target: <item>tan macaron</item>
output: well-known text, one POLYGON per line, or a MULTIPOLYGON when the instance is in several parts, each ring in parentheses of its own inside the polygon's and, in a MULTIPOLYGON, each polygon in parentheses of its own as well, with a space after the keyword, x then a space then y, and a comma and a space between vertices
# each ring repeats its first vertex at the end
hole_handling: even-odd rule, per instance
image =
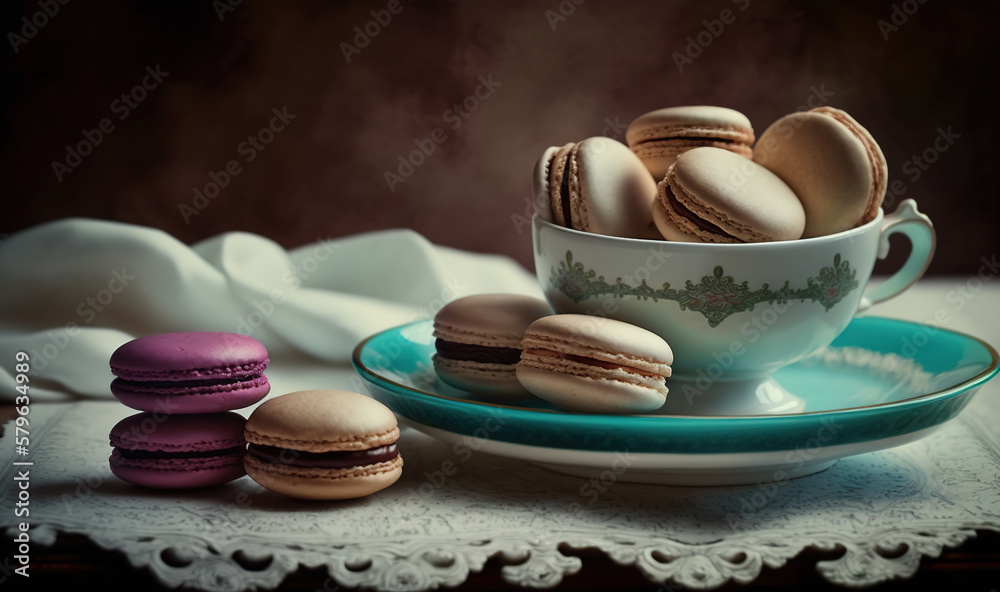
POLYGON ((541 398, 569 410, 597 413, 627 414, 652 411, 664 405, 668 391, 665 381, 670 376, 673 353, 669 345, 659 336, 643 328, 613 319, 589 315, 557 314, 540 319, 529 326, 522 341, 522 355, 517 367, 517 376, 525 388, 541 398))
POLYGON ((799 199, 785 183, 773 173, 752 161, 727 150, 711 147, 698 147, 682 154, 660 183, 658 197, 653 209, 653 216, 659 230, 667 240, 689 242, 735 243, 790 240, 799 238, 805 225, 805 215, 799 199))
POLYGON ((548 148, 536 164, 533 177, 533 188, 539 216, 560 226, 591 233, 623 237, 652 239, 659 238, 651 218, 650 207, 656 195, 656 185, 637 156, 622 143, 605 137, 592 137, 579 142, 548 148))
POLYGON ((522 295, 502 294, 478 294, 459 298, 448 303, 435 315, 433 334, 435 338, 435 352, 432 363, 440 379, 451 386, 495 400, 524 399, 533 396, 519 384, 514 370, 521 354, 520 343, 526 328, 537 319, 554 313, 548 303, 541 299, 522 295))
POLYGON ((761 134, 754 149, 754 161, 774 172, 798 195, 804 207, 806 222, 803 238, 827 235, 865 224, 876 217, 886 192, 888 175, 886 160, 880 148, 868 131, 844 111, 829 107, 820 107, 811 110, 789 114, 776 121, 761 134))
POLYGON ((248 475, 266 489, 295 498, 322 500, 350 499, 365 496, 390 486, 401 476, 403 463, 396 444, 399 434, 396 418, 389 409, 374 399, 358 393, 335 390, 309 390, 290 393, 267 400, 255 409, 245 423, 245 437, 248 444, 245 466, 248 475))
POLYGON ((643 162, 655 181, 661 181, 670 165, 674 163, 679 155, 695 147, 712 146, 729 150, 747 158, 751 157, 754 134, 751 122, 745 115, 733 109, 716 106, 679 106, 655 110, 644 114, 632 121, 626 131, 626 140, 629 146, 643 162))

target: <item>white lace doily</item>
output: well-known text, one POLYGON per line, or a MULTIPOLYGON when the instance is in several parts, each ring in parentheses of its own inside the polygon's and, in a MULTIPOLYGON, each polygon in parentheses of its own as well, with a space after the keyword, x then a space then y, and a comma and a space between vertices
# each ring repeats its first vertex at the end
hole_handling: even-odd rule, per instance
MULTIPOLYGON (((779 484, 710 488, 683 488, 614 482, 612 471, 595 482, 556 474, 524 462, 486 455, 466 446, 445 444, 406 428, 399 444, 406 463, 402 479, 390 488, 364 499, 341 502, 304 502, 266 492, 246 477, 217 489, 180 494, 139 489, 118 480, 108 470, 108 430, 130 411, 115 403, 38 404, 31 408, 30 535, 33 545, 52 545, 60 532, 84 534, 102 547, 122 551, 136 568, 147 568, 166 585, 237 591, 271 589, 299 567, 325 567, 335 584, 387 590, 419 590, 462 583, 492 557, 502 558, 504 580, 524 587, 546 588, 581 569, 581 559, 561 554, 559 546, 599 548, 619 564, 633 566, 654 582, 703 590, 731 581, 751 583, 765 566, 779 568, 807 547, 847 550, 836 559, 818 562, 816 568, 828 582, 855 587, 914 575, 923 556, 933 557, 973 536, 975 529, 1000 530, 1000 443, 995 428, 1000 418, 995 392, 980 392, 967 410, 931 436, 900 448, 842 459, 825 472, 779 484)), ((0 448, 3 456, 4 508, 13 509, 17 494, 14 467, 14 428, 8 423, 0 448)), ((21 519, 8 510, 0 521, 10 537, 21 519)))

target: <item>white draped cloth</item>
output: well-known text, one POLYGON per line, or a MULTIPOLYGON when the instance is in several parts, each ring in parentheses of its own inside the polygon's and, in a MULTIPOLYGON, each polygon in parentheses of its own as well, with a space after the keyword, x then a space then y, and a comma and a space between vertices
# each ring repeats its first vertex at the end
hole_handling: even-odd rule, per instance
POLYGON ((30 365, 30 391, 33 401, 62 401, 83 398, 111 398, 109 358, 118 346, 141 335, 182 331, 225 331, 251 335, 267 347, 273 366, 294 360, 297 368, 310 368, 321 375, 325 367, 344 375, 354 347, 366 337, 384 329, 433 316, 448 300, 475 293, 500 292, 542 296, 534 275, 510 257, 473 253, 436 245, 411 230, 385 230, 343 237, 325 238, 288 251, 268 238, 244 232, 228 232, 188 246, 163 231, 146 227, 91 219, 63 219, 23 230, 0 241, 0 401, 11 402, 18 393, 14 381, 16 352, 27 352, 30 365))

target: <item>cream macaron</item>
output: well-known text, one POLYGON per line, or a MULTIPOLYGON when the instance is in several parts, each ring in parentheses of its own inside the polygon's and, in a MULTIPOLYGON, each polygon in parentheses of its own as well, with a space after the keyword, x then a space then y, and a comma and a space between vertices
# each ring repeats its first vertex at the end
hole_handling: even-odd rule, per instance
POLYGON ((350 499, 366 496, 390 486, 401 476, 403 463, 397 445, 399 430, 395 416, 389 409, 374 399, 358 393, 335 390, 309 390, 290 393, 269 399, 254 409, 246 422, 244 433, 248 446, 244 461, 247 474, 266 489, 295 498, 322 500, 350 499))
POLYGON ((742 113, 733 109, 717 106, 678 106, 651 111, 640 116, 631 122, 626 131, 626 142, 641 160, 656 182, 662 180, 667 170, 680 154, 698 146, 711 146, 726 149, 747 158, 751 158, 754 133, 750 120, 742 113))
POLYGON ((827 235, 865 224, 876 217, 886 194, 888 175, 886 160, 878 144, 865 128, 844 111, 830 107, 820 107, 810 110, 789 114, 776 121, 761 134, 755 147, 753 159, 779 176, 798 196, 804 207, 806 222, 803 238, 827 235))
POLYGON ((643 328, 610 318, 573 314, 557 314, 540 319, 528 327, 523 338, 521 359, 517 366, 517 376, 523 386, 537 396, 566 409, 594 413, 625 414, 653 411, 664 405, 668 392, 665 379, 670 376, 673 353, 669 345, 659 336, 643 328))
POLYGON ((710 147, 699 147, 686 152, 677 159, 658 186, 658 198, 653 207, 653 216, 658 229, 666 240, 688 242, 738 243, 790 240, 799 238, 806 223, 802 205, 794 192, 774 173, 750 160, 725 149, 710 147))
POLYGON ((536 210, 541 218, 561 226, 590 233, 633 238, 659 238, 651 218, 650 207, 656 195, 656 184, 637 156, 621 142, 605 137, 592 137, 581 141, 547 149, 535 165, 533 179, 536 210))
POLYGON ((513 294, 477 294, 456 299, 443 306, 435 316, 433 328, 436 352, 431 361, 440 379, 451 386, 492 399, 500 400, 529 398, 533 396, 521 386, 516 377, 515 369, 521 354, 520 344, 525 330, 533 321, 553 313, 548 303, 538 298, 513 294))

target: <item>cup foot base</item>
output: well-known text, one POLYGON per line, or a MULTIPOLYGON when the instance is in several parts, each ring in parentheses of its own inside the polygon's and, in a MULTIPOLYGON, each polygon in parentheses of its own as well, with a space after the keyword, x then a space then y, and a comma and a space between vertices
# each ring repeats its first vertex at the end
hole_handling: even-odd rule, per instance
POLYGON ((672 376, 667 381, 669 392, 665 404, 653 413, 663 415, 715 416, 750 415, 776 415, 804 412, 806 402, 784 388, 770 376, 757 377, 749 379, 711 382, 703 378, 694 378, 682 376, 672 376))

